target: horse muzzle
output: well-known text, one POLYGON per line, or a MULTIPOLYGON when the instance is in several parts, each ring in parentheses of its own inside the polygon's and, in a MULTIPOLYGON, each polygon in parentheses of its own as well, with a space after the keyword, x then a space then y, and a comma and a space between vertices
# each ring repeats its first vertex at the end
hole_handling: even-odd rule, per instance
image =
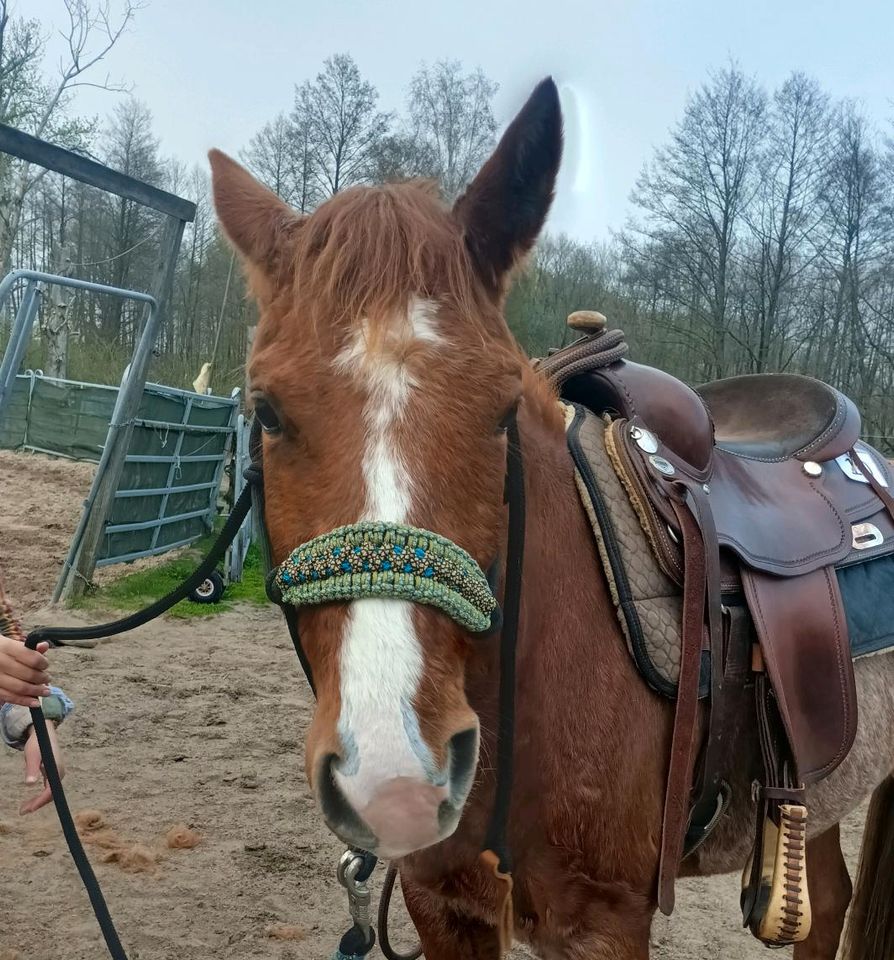
POLYGON ((451 738, 447 748, 447 762, 442 770, 425 773, 421 768, 417 775, 385 775, 374 780, 351 772, 337 755, 329 754, 318 765, 314 786, 316 797, 328 826, 342 841, 385 858, 395 859, 436 844, 450 836, 458 825, 473 782, 477 764, 479 735, 477 726, 463 731, 451 738))

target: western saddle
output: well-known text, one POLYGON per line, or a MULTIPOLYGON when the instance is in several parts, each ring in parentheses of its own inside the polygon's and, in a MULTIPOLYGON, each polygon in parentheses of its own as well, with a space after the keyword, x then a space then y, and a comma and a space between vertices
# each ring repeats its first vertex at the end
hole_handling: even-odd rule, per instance
POLYGON ((678 585, 683 597, 682 641, 659 870, 658 903, 664 913, 673 911, 675 879, 681 859, 704 841, 728 805, 732 725, 746 695, 755 697, 763 770, 756 792, 758 819, 753 855, 743 877, 742 905, 745 923, 763 941, 777 946, 805 939, 811 925, 806 876, 806 786, 826 778, 846 757, 856 734, 857 704, 846 617, 835 568, 894 553, 894 504, 886 459, 859 439, 861 420, 855 405, 834 388, 811 378, 789 374, 757 374, 722 379, 693 389, 663 371, 626 360, 622 332, 606 330, 603 315, 581 310, 568 318, 581 339, 535 363, 566 400, 583 406, 606 419, 606 443, 662 570, 678 585), (699 694, 703 658, 710 658, 710 681, 698 758, 699 694), (735 606, 748 614, 738 618, 729 616, 735 606))

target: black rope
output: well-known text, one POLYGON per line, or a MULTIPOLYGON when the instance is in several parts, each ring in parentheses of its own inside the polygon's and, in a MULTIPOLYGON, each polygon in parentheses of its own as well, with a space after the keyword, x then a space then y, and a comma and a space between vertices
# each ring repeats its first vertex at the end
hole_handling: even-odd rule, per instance
MULTIPOLYGON (((97 639, 129 631, 154 619, 185 598, 209 576, 235 538, 251 506, 250 483, 237 501, 214 545, 192 575, 164 597, 136 614, 108 623, 90 627, 70 628, 37 627, 26 637, 26 647, 34 650, 40 642, 51 642, 62 645, 69 639, 97 639)), ((128 960, 119 938, 97 879, 85 852, 70 811, 53 751, 42 709, 38 707, 30 711, 41 754, 44 772, 51 791, 58 818, 70 853, 86 890, 112 960, 128 960)))
POLYGON ((59 821, 72 858, 86 890, 112 960, 128 960, 119 938, 97 879, 82 845, 65 796, 42 709, 38 707, 30 710, 33 724, 40 748, 45 776, 50 787, 59 821))
POLYGON ((505 494, 509 509, 506 567, 500 652, 499 706, 497 754, 497 780, 494 803, 484 846, 498 855, 500 872, 511 872, 510 854, 507 842, 507 833, 514 769, 513 759, 515 714, 516 652, 522 582, 526 519, 523 462, 517 419, 514 415, 507 426, 507 465, 505 494))
POLYGON ((56 627, 38 627, 29 633, 26 645, 33 650, 42 641, 64 646, 66 640, 100 639, 126 632, 150 622, 187 597, 213 572, 234 540, 252 505, 252 494, 250 483, 242 492, 212 548, 191 575, 177 587, 161 598, 142 610, 123 618, 103 624, 83 627, 66 628, 56 627))

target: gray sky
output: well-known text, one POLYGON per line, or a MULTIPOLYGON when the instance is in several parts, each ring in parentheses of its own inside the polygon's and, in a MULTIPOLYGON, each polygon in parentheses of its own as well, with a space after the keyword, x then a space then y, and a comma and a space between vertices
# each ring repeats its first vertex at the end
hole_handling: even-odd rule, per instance
MULTIPOLYGON (((329 53, 350 52, 365 76, 379 88, 383 109, 402 108, 406 83, 420 61, 452 57, 483 68, 501 87, 496 103, 499 123, 507 123, 537 80, 550 72, 560 85, 566 110, 567 140, 565 166, 550 226, 584 239, 605 238, 625 221, 629 194, 642 165, 680 115, 687 94, 704 81, 707 71, 732 57, 770 88, 795 69, 813 74, 833 96, 858 98, 881 124, 894 117, 894 2, 890 0, 736 0, 449 0, 298 0, 150 0, 106 63, 113 78, 127 80, 152 112, 165 154, 204 165, 206 150, 213 145, 235 154, 266 120, 290 105, 294 83, 314 76, 329 53)), ((18 10, 46 23, 60 22, 61 0, 18 0, 18 10)), ((112 94, 84 89, 78 103, 83 111, 107 114, 115 102, 112 94)))

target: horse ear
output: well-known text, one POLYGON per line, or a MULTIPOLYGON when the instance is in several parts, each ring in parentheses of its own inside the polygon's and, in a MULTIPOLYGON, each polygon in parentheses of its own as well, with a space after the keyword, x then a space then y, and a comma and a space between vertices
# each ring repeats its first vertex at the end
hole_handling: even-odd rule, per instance
POLYGON ((274 270, 279 248, 301 222, 301 218, 274 193, 260 183, 243 167, 223 152, 212 148, 208 155, 211 168, 214 201, 219 220, 229 240, 246 261, 255 266, 274 270))
POLYGON ((546 219, 552 200, 562 152, 562 118, 557 87, 549 76, 537 86, 522 109, 505 132, 495 151, 454 206, 454 214, 464 227, 467 245, 485 281, 497 291, 502 290, 507 273, 532 247, 546 219))

